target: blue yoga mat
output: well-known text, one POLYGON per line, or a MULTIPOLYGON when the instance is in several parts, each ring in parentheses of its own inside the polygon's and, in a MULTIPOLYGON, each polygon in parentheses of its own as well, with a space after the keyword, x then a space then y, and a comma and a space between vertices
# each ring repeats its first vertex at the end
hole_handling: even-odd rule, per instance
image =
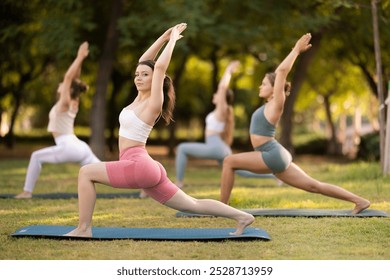
MULTIPOLYGON (((388 213, 379 210, 367 209, 364 210, 358 214, 352 214, 352 210, 338 210, 316 209, 240 209, 243 211, 251 214, 255 216, 274 217, 356 217, 360 218, 377 217, 390 217, 388 213)), ((177 212, 175 217, 209 217, 211 216, 195 214, 184 212, 177 212)))
MULTIPOLYGON (((49 199, 71 199, 75 198, 75 199, 79 198, 77 193, 68 193, 60 192, 58 193, 51 193, 37 194, 33 194, 32 198, 49 199)), ((138 192, 114 192, 112 193, 97 193, 96 197, 99 198, 107 199, 120 198, 139 198, 140 193, 138 192)), ((15 194, 0 194, 0 198, 5 199, 10 199, 14 198, 15 194)))
POLYGON ((92 232, 93 237, 89 238, 62 236, 75 228, 74 226, 37 225, 32 225, 17 230, 15 233, 11 234, 12 237, 29 237, 50 238, 71 239, 94 240, 107 240, 122 239, 145 240, 160 240, 193 241, 214 241, 230 239, 231 240, 251 240, 258 239, 267 241, 271 239, 267 232, 258 228, 246 228, 242 235, 230 235, 229 233, 234 232, 235 228, 129 228, 107 227, 93 227, 92 232))

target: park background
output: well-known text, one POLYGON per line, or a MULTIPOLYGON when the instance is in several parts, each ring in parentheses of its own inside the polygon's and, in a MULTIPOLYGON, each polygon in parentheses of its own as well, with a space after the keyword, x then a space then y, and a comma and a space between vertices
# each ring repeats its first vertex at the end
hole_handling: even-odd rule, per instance
MULTIPOLYGON (((374 47, 372 1, 366 0, 239 1, 233 0, 145 0, 141 1, 43 0, 17 1, 3 0, 0 5, 0 114, 1 193, 17 193, 21 191, 30 153, 36 149, 54 144, 52 137, 46 130, 49 110, 56 100, 56 89, 82 41, 89 41, 90 54, 84 63, 81 76, 90 86, 88 93, 82 97, 75 133, 88 142, 99 158, 109 160, 117 158, 118 115, 121 109, 132 101, 137 93, 133 83, 135 67, 139 57, 155 39, 169 27, 184 21, 188 27, 175 49, 168 73, 174 80, 177 98, 173 124, 166 126, 161 122, 157 124, 148 143, 149 152, 166 166, 170 178, 174 180, 174 156, 176 144, 185 141, 203 141, 204 117, 212 108, 211 99, 224 69, 232 59, 239 59, 242 65, 239 73, 234 76, 231 84, 235 94, 235 115, 236 127, 233 147, 235 152, 251 150, 248 132, 250 115, 263 101, 258 98, 258 87, 264 74, 275 69, 301 35, 311 32, 313 48, 299 57, 289 77, 293 86, 277 136, 278 140, 292 152, 297 161, 314 177, 341 185, 371 200, 375 209, 390 211, 390 190, 389 176, 382 175, 380 163, 379 135, 380 125, 378 113, 381 103, 378 91, 378 77, 374 47)), ((181 248, 173 254, 168 253, 169 242, 156 251, 153 243, 124 242, 135 251, 117 254, 105 252, 112 246, 122 246, 123 242, 97 243, 94 251, 89 243, 77 244, 86 250, 85 255, 71 251, 75 243, 54 241, 46 250, 40 249, 45 241, 11 240, 8 234, 27 223, 77 224, 77 200, 52 201, 35 199, 30 201, 1 200, 1 259, 113 259, 118 258, 133 259, 246 259, 250 258, 283 259, 389 259, 390 233, 388 219, 326 219, 322 220, 292 219, 259 219, 259 226, 271 231, 274 241, 268 244, 261 254, 249 243, 226 242, 231 251, 227 252, 223 244, 212 244, 212 254, 203 243, 191 246, 196 252, 188 253, 186 243, 174 244, 181 248), (59 243, 63 254, 56 255, 54 249, 59 243), (28 255, 22 253, 27 243, 30 247, 28 255), (317 245, 318 252, 309 249, 317 245), (306 243, 299 248, 293 244, 306 243), (331 235, 333 245, 328 248, 331 235), (319 240, 308 236, 313 233, 319 240)), ((348 204, 286 187, 278 188, 273 181, 239 178, 232 205, 241 208, 349 208, 348 204)), ((149 201, 119 199, 114 201, 98 201, 95 224, 103 226, 183 226, 206 227, 211 221, 194 220, 177 222, 170 211, 149 201), (157 209, 157 213, 149 213, 151 207, 157 209)), ((192 188, 184 190, 193 196, 218 198, 220 169, 213 161, 193 161, 186 174, 192 188)), ((44 166, 35 192, 76 192, 78 165, 65 164, 60 166, 44 166)), ((380 32, 382 88, 390 79, 390 14, 390 0, 375 1, 380 32)), ((99 186, 98 191, 113 191, 99 186)), ((224 226, 230 222, 217 220, 224 226)))

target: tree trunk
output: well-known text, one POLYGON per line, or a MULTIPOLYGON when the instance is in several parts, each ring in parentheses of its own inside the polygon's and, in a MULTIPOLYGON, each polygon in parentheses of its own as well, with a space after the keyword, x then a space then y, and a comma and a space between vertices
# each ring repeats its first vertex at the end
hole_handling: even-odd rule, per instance
MULTIPOLYGON (((169 129, 168 151, 168 156, 172 158, 175 156, 175 148, 177 144, 176 133, 176 122, 171 122, 168 129, 169 129)), ((173 81, 175 89, 176 89, 178 84, 180 84, 180 81, 184 73, 185 68, 189 53, 185 53, 180 62, 179 65, 175 71, 174 76, 174 81, 173 81)))
POLYGON ((373 21, 374 47, 375 51, 376 71, 378 81, 377 84, 377 88, 378 96, 380 104, 379 111, 380 133, 380 158, 382 173, 386 174, 390 172, 390 170, 384 170, 384 161, 385 139, 385 117, 386 119, 385 110, 385 102, 383 89, 382 78, 382 65, 381 56, 380 39, 378 23, 377 8, 377 0, 371 0, 372 15, 373 21))
POLYGON ((15 142, 14 133, 14 129, 15 123, 19 113, 20 105, 21 107, 24 91, 25 85, 33 78, 31 72, 27 72, 29 73, 21 74, 19 84, 15 87, 14 92, 15 107, 12 113, 8 132, 5 136, 4 138, 6 147, 10 149, 14 147, 15 142))
MULTIPOLYGON (((14 138, 14 128, 16 119, 18 115, 19 109, 22 102, 22 99, 23 95, 21 91, 21 89, 19 89, 14 95, 15 102, 15 106, 11 116, 10 124, 8 133, 6 134, 4 138, 6 147, 10 149, 12 149, 14 146, 15 139, 14 138)), ((18 88, 22 88, 22 85, 21 87, 18 88)))
POLYGON ((119 122, 118 121, 119 112, 117 107, 116 100, 117 97, 124 84, 128 79, 128 75, 122 75, 120 72, 113 69, 112 77, 112 81, 113 85, 112 93, 109 100, 109 114, 107 118, 108 122, 109 136, 107 143, 109 151, 112 153, 117 145, 117 139, 115 134, 115 130, 118 126, 119 122))
POLYGON ((327 152, 328 154, 333 155, 340 155, 341 153, 340 145, 337 140, 336 134, 336 130, 332 117, 330 106, 329 96, 325 96, 324 98, 324 102, 326 114, 327 121, 330 128, 330 139, 328 143, 327 152))
POLYGON ((91 133, 90 144, 91 148, 100 159, 104 160, 105 143, 106 111, 106 99, 108 84, 110 79, 119 36, 119 31, 117 27, 117 22, 122 13, 123 0, 115 0, 113 4, 109 26, 107 32, 106 39, 102 55, 99 61, 99 66, 96 85, 96 92, 93 98, 91 121, 91 133))

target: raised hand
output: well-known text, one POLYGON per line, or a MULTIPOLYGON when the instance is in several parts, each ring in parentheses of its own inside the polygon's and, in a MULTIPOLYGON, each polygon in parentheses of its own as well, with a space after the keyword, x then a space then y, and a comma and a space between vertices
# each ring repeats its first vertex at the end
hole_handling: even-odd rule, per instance
POLYGON ((309 43, 312 37, 310 33, 306 33, 297 41, 293 49, 299 53, 305 52, 307 50, 313 46, 309 43))
POLYGON ((180 23, 173 27, 171 31, 171 36, 170 38, 177 41, 183 37, 181 34, 187 27, 187 24, 185 23, 180 23))
POLYGON ((234 72, 238 71, 238 70, 240 66, 240 62, 237 60, 233 60, 235 61, 231 61, 228 66, 227 69, 230 73, 234 73, 234 72))
POLYGON ((78 56, 84 58, 88 56, 89 52, 89 46, 88 42, 83 42, 80 46, 78 52, 78 56))
POLYGON ((170 37, 172 30, 174 27, 172 27, 170 28, 164 32, 161 36, 161 38, 162 38, 166 41, 167 41, 171 38, 170 37))

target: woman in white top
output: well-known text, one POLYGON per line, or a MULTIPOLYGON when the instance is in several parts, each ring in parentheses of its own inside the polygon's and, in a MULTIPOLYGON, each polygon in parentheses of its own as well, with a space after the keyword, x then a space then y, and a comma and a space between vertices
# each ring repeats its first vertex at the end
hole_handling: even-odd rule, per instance
POLYGON ((76 162, 82 166, 91 163, 99 162, 100 160, 94 154, 90 148, 85 142, 78 139, 74 133, 74 123, 79 107, 79 98, 81 93, 86 92, 88 86, 79 79, 82 64, 84 60, 88 55, 89 51, 88 43, 85 42, 80 45, 77 56, 67 71, 64 77, 63 82, 59 84, 58 90, 59 98, 49 113, 49 118, 48 131, 52 133, 56 145, 38 150, 33 152, 31 156, 26 176, 23 192, 14 197, 19 199, 32 197, 32 193, 41 172, 42 164, 46 163, 59 164, 57 163, 76 162))
POLYGON ((216 200, 204 199, 199 200, 187 195, 168 179, 166 171, 161 164, 150 157, 145 147, 147 139, 155 123, 161 116, 167 124, 170 122, 174 105, 175 97, 172 81, 166 74, 176 42, 182 37, 181 33, 186 29, 187 25, 183 23, 175 26, 164 32, 140 58, 135 74, 134 81, 138 91, 138 95, 131 104, 124 108, 119 117, 120 124, 119 135, 119 141, 120 161, 94 163, 80 168, 78 183, 79 213, 79 223, 77 228, 65 235, 92 237, 92 219, 96 198, 95 182, 118 188, 142 189, 151 197, 160 203, 177 210, 195 213, 227 217, 237 221, 237 230, 232 234, 241 234, 247 226, 255 220, 252 215, 236 209, 216 200), (166 43, 166 45, 156 62, 153 61, 162 47, 166 43))
MULTIPOLYGON (((212 102, 215 106, 214 110, 207 115, 205 122, 205 143, 195 142, 187 142, 179 144, 176 150, 176 157, 175 161, 176 173, 176 184, 179 188, 183 187, 185 171, 189 157, 217 160, 219 165, 222 166, 224 158, 232 154, 231 146, 233 142, 233 135, 235 123, 234 118, 233 103, 234 97, 233 92, 229 87, 230 81, 233 73, 236 72, 240 64, 239 61, 231 61, 227 67, 218 85, 217 92, 213 94, 212 102)), ((276 177, 272 174, 258 174, 243 170, 236 170, 235 173, 245 177, 272 178, 278 181, 276 177)))

